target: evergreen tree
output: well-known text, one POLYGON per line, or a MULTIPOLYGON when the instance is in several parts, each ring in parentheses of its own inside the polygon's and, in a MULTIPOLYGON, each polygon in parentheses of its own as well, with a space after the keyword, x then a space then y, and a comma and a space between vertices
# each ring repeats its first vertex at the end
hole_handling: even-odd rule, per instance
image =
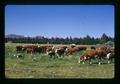
POLYGON ((109 42, 109 38, 108 37, 104 32, 100 39, 100 43, 102 43, 102 44, 107 42, 108 40, 109 42))

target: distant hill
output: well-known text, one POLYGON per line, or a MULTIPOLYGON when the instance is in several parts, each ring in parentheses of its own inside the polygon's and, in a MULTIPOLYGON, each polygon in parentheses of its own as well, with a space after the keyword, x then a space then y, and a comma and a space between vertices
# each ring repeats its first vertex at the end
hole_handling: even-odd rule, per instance
POLYGON ((22 35, 10 34, 6 35, 5 34, 5 38, 26 38, 24 37, 26 36, 22 35))

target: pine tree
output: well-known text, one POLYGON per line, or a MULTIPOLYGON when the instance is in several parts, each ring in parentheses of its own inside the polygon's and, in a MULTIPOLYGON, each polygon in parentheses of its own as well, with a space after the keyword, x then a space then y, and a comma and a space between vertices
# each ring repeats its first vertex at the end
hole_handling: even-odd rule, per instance
POLYGON ((104 32, 100 39, 100 43, 102 43, 102 44, 107 42, 109 39, 108 37, 104 32))

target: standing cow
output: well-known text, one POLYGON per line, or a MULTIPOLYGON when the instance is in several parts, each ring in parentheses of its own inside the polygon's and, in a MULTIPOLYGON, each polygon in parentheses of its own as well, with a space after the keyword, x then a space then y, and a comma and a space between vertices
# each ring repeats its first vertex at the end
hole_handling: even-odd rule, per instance
POLYGON ((89 61, 91 65, 91 59, 93 58, 97 58, 98 60, 98 64, 102 64, 101 63, 102 60, 100 59, 107 59, 109 64, 110 62, 110 61, 113 57, 114 59, 114 51, 113 53, 109 47, 101 47, 99 48, 95 49, 97 50, 92 49, 90 50, 86 50, 84 54, 82 56, 81 55, 79 59, 79 63, 82 62, 83 62, 83 65, 85 61, 89 60, 89 61))
POLYGON ((56 58, 55 54, 55 50, 52 46, 52 48, 48 47, 50 48, 47 48, 46 52, 48 56, 49 54, 49 58, 56 58))
POLYGON ((99 64, 101 64, 101 60, 104 59, 106 59, 108 53, 111 53, 111 49, 108 47, 104 46, 96 49, 97 53, 97 56, 99 64))
POLYGON ((81 55, 78 62, 81 63, 81 61, 84 65, 85 61, 87 61, 88 60, 90 64, 92 64, 91 59, 96 58, 97 53, 96 50, 87 50, 83 53, 82 57, 81 55))
POLYGON ((55 49, 55 54, 56 52, 57 57, 62 57, 63 58, 65 54, 65 48, 57 48, 59 49, 55 49))

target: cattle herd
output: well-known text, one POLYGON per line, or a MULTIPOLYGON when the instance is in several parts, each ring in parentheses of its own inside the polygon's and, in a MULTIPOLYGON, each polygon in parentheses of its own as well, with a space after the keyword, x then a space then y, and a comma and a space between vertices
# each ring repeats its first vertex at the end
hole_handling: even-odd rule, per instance
MULTIPOLYGON (((32 54, 37 53, 44 53, 48 55, 50 59, 51 58, 64 58, 66 55, 66 57, 76 52, 83 51, 85 52, 81 53, 83 54, 79 56, 79 61, 77 62, 85 64, 84 63, 87 61, 89 61, 90 65, 92 63, 91 60, 92 59, 98 59, 98 64, 101 64, 102 59, 104 59, 108 60, 108 62, 109 64, 114 57, 114 49, 113 47, 103 46, 97 48, 93 46, 88 50, 87 47, 83 46, 79 46, 73 45, 69 46, 63 45, 59 46, 47 45, 40 45, 42 46, 38 45, 24 45, 26 46, 21 45, 17 45, 16 48, 16 52, 19 53, 23 52, 32 54)), ((22 57, 22 55, 20 54, 18 54, 17 57, 18 58, 22 57)))

